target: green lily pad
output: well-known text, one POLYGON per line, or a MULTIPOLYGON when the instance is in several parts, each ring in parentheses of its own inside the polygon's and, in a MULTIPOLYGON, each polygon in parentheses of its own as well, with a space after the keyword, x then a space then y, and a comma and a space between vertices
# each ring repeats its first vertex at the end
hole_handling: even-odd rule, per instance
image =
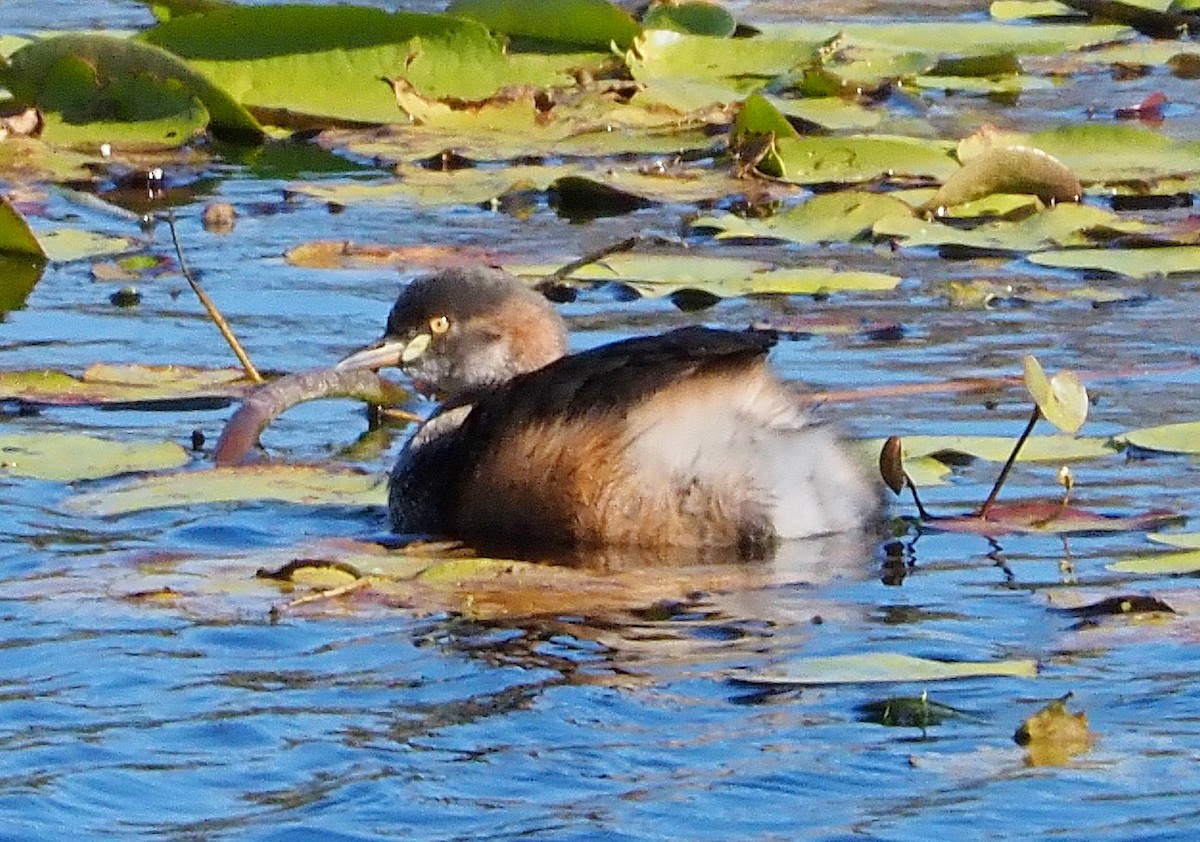
POLYGON ((831 131, 862 131, 876 127, 883 119, 881 113, 850 100, 830 96, 828 97, 807 97, 798 99, 768 98, 778 111, 790 118, 801 120, 831 131))
POLYGON ((1035 18, 1087 17, 1086 13, 1082 13, 1056 0, 996 0, 990 4, 989 13, 993 19, 1004 21, 1009 21, 1030 18, 1035 18))
POLYGON ((54 262, 67 262, 121 254, 131 251, 141 245, 130 238, 105 235, 100 233, 70 228, 60 228, 54 230, 39 232, 38 237, 48 259, 54 262))
POLYGON ((728 214, 700 217, 691 223, 693 228, 716 229, 716 239, 767 238, 799 243, 847 242, 869 234, 877 221, 892 215, 911 216, 912 212, 905 203, 888 195, 855 191, 842 191, 834 193, 815 196, 803 204, 765 219, 749 219, 728 214))
POLYGON ((1089 122, 1036 133, 1027 137, 1028 144, 1059 160, 1084 182, 1100 182, 1142 180, 1200 172, 1200 142, 1177 140, 1147 128, 1124 124, 1089 122))
POLYGON ((181 145, 206 124, 216 133, 257 142, 263 137, 260 125, 228 93, 166 50, 136 41, 95 34, 71 34, 36 41, 15 52, 0 78, 18 100, 41 108, 47 115, 46 136, 54 141, 56 133, 63 135, 63 142, 77 143, 87 139, 93 144, 121 140, 181 145))
POLYGON ((243 372, 235 369, 199 369, 177 366, 104 365, 99 363, 88 368, 80 378, 56 370, 0 371, 0 399, 16 400, 35 405, 58 405, 62 406, 146 404, 185 408, 197 404, 215 407, 227 406, 232 398, 240 397, 248 385, 243 372))
POLYGON ((1038 675, 1037 661, 1022 659, 988 662, 943 661, 892 653, 868 653, 850 655, 797 659, 782 667, 735 675, 738 681, 756 684, 810 686, 837 684, 929 682, 994 676, 1032 678, 1038 675))
MULTIPOLYGON (((759 294, 814 294, 845 290, 882 291, 893 289, 902 279, 894 276, 868 272, 839 272, 825 268, 778 268, 760 261, 687 255, 617 254, 607 258, 602 262, 585 266, 570 275, 569 281, 618 282, 648 297, 666 296, 682 290, 695 290, 720 297, 730 297, 759 294)), ((510 265, 503 268, 520 276, 539 278, 552 274, 558 267, 553 265, 510 265)))
POLYGON ((42 247, 24 219, 1 193, 0 195, 0 253, 11 255, 22 255, 43 262, 47 257, 42 247))
POLYGON ((1123 559, 1106 566, 1107 570, 1120 573, 1163 575, 1189 575, 1200 571, 1200 549, 1195 549, 1176 552, 1166 552, 1123 559))
POLYGON ((1089 403, 1087 392, 1077 375, 1069 370, 1060 371, 1051 377, 1046 375, 1038 360, 1033 355, 1024 355, 1023 360, 1025 386, 1037 405, 1043 417, 1063 432, 1071 435, 1077 432, 1087 418, 1089 403))
POLYGON ((710 2, 672 2, 652 5, 646 13, 642 22, 644 29, 668 29, 688 34, 721 37, 728 37, 734 34, 737 24, 732 14, 718 4, 710 2))
POLYGON ((184 507, 206 504, 261 500, 271 500, 308 505, 335 505, 346 506, 383 505, 386 501, 386 477, 350 470, 297 465, 279 465, 220 468, 183 472, 128 481, 94 492, 77 495, 68 499, 65 506, 70 511, 91 516, 105 517, 152 509, 184 507))
MULTIPOLYGON (((999 436, 907 436, 902 439, 902 457, 907 460, 929 456, 957 462, 963 455, 993 462, 1004 462, 1010 455, 1014 442, 1014 438, 999 436)), ((1028 437, 1016 460, 1024 462, 1059 462, 1111 456, 1116 451, 1107 439, 1054 435, 1036 435, 1028 437)), ((884 443, 881 439, 875 441, 875 453, 884 443)))
POLYGON ((1115 443, 1121 445, 1130 445, 1147 450, 1187 454, 1200 455, 1200 422, 1186 422, 1150 427, 1131 431, 1112 437, 1115 443))
MULTIPOLYGON (((985 252, 1032 252, 1054 245, 1085 245, 1093 242, 1084 233, 1090 229, 1123 230, 1134 232, 1146 228, 1145 224, 1135 220, 1123 219, 1112 212, 1086 205, 1067 203, 1048 208, 1016 222, 1001 220, 985 223, 969 229, 955 227, 931 220, 900 216, 885 216, 875 223, 873 231, 876 236, 895 237, 904 247, 949 246, 985 252)), ((1061 254, 1077 254, 1081 251, 1061 252, 1061 254)))
POLYGON ((1040 252, 1028 255, 1026 259, 1035 264, 1046 267, 1103 271, 1134 278, 1143 278, 1160 275, 1187 274, 1200 273, 1200 246, 1169 246, 1160 248, 1120 249, 1090 248, 1040 252))
POLYGON ((385 79, 403 79, 424 96, 481 100, 508 84, 568 82, 562 75, 532 79, 521 76, 535 66, 510 64, 501 47, 482 24, 456 17, 385 11, 365 7, 292 5, 273 7, 237 7, 172 19, 143 33, 141 37, 184 58, 248 108, 374 123, 407 121, 385 79))
POLYGON ((689 35, 669 30, 657 29, 645 31, 635 39, 625 57, 629 69, 635 80, 642 82, 665 77, 714 78, 756 77, 766 80, 817 61, 823 40, 779 39, 759 37, 734 39, 697 35, 689 35))
MULTIPOLYGON (((1087 26, 1061 25, 1020 26, 994 21, 972 22, 938 21, 935 26, 925 23, 850 23, 835 31, 841 45, 880 47, 901 51, 921 52, 936 56, 961 57, 1011 53, 1017 55, 1051 55, 1130 39, 1136 34, 1132 28, 1117 25, 1087 26)), ((767 36, 805 39, 830 33, 830 24, 779 24, 760 27, 767 36)))
POLYGON ((187 450, 172 442, 118 442, 84 435, 54 432, 0 435, 0 471, 11 475, 63 482, 94 479, 127 473, 175 468, 189 462, 187 450))
POLYGON ((951 146, 946 142, 919 138, 881 135, 867 136, 856 135, 844 137, 783 137, 775 139, 774 154, 764 157, 758 166, 763 173, 798 184, 857 183, 901 177, 925 177, 943 180, 958 168, 951 156, 951 146))
POLYGON ((1170 532, 1165 533, 1155 533, 1145 536, 1150 540, 1154 542, 1176 547, 1190 549, 1200 549, 1200 533, 1170 532))
POLYGON ((447 10, 447 14, 477 21, 495 32, 550 42, 603 49, 608 49, 613 43, 620 49, 626 49, 642 29, 623 9, 605 0, 455 0, 447 10))

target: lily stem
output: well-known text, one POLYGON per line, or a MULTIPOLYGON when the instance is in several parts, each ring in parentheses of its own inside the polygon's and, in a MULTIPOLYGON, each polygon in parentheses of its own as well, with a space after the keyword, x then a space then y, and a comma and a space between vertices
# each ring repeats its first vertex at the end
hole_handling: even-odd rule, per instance
POLYGON ((1031 414, 1028 424, 1017 440, 1012 450, 988 496, 978 511, 977 517, 985 518, 996 499, 1014 464, 1019 453, 1041 416, 1040 408, 1035 405, 1031 414))

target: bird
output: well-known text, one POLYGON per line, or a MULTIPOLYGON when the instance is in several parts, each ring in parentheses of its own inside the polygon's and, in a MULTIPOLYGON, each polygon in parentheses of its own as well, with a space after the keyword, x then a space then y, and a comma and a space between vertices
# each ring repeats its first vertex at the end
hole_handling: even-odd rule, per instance
POLYGON ((399 367, 422 394, 440 399, 440 405, 407 441, 389 477, 388 506, 392 529, 399 533, 453 538, 483 549, 544 552, 556 548, 723 548, 743 558, 764 558, 782 541, 865 529, 877 515, 882 493, 830 425, 813 422, 802 410, 796 392, 769 370, 767 355, 776 340, 774 333, 687 326, 656 335, 638 336, 570 354, 565 321, 549 300, 504 270, 482 265, 450 267, 411 281, 398 295, 381 339, 342 359, 336 369, 399 367))

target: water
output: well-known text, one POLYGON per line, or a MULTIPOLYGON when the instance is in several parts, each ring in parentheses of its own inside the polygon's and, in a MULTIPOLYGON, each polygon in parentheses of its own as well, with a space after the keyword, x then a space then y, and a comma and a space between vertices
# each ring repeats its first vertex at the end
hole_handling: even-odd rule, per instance
MULTIPOLYGON (((353 601, 269 616, 290 595, 252 578, 256 563, 237 556, 344 537, 372 540, 387 531, 381 511, 348 507, 309 508, 270 503, 203 506, 99 519, 67 514, 62 503, 80 487, 1 477, 0 520, 0 838, 234 839, 884 839, 956 838, 1187 839, 1200 805, 1196 596, 1191 580, 1120 580, 1105 565, 1149 547, 1140 533, 1060 539, 906 535, 899 544, 795 548, 745 585, 617 611, 479 622, 440 612, 353 601), (947 659, 1037 658, 1039 678, 761 692, 729 677, 801 657, 883 650, 947 659), (1064 766, 1032 767, 1010 737, 1025 716, 1070 691, 1098 740, 1064 766), (1153 593, 1180 612, 1163 622, 1111 621, 1089 629, 1054 608, 1126 593, 1153 593), (922 692, 967 714, 925 731, 864 722, 859 705, 922 692), (134 597, 156 569, 194 592, 182 602, 134 597)), ((783 374, 826 388, 896 385, 1018 371, 1020 354, 1035 350, 1049 370, 1180 364, 1193 352, 1194 282, 1154 284, 1144 305, 1098 309, 1076 302, 969 312, 946 306, 943 286, 950 279, 1026 279, 1014 264, 844 249, 846 262, 903 275, 899 292, 791 301, 737 300, 688 316, 659 301, 620 302, 608 289, 588 292, 566 308, 578 347, 693 319, 736 327, 779 312, 899 322, 906 330, 897 342, 843 334, 780 344, 772 357, 783 374)), ((431 211, 400 205, 355 207, 331 217, 318 202, 284 205, 281 192, 293 175, 262 165, 213 167, 208 188, 177 210, 189 258, 261 367, 289 370, 325 364, 377 335, 400 278, 392 270, 320 271, 286 267, 281 252, 306 240, 335 236, 382 243, 456 242, 552 260, 646 229, 674 232, 687 208, 660 208, 575 226, 542 206, 526 221, 473 208, 431 211), (234 234, 222 237, 201 230, 197 211, 212 196, 243 211, 234 234)), ((228 365, 228 352, 176 276, 146 284, 141 308, 115 309, 84 263, 49 267, 25 306, 0 323, 0 366, 81 368, 94 361, 228 365)), ((1018 433, 1028 409, 1012 391, 992 410, 970 394, 900 395, 824 409, 859 434, 1018 433)), ((1169 456, 1130 461, 1117 456, 1078 465, 1076 499, 1103 511, 1200 510, 1195 461, 1169 456)), ((1096 382, 1091 434, 1200 417, 1195 369, 1096 382)), ((3 417, 4 431, 67 429, 126 438, 188 440, 196 428, 214 440, 230 410, 161 413, 57 409, 3 417)), ((363 427, 357 406, 333 401, 288 412, 264 439, 274 454, 295 461, 328 459, 363 427)), ((150 22, 142 6, 118 2, 7 4, 4 31, 73 26, 140 27, 150 22)), ((925 497, 941 511, 969 509, 985 495, 996 466, 977 462, 925 497)), ((50 192, 47 216, 132 235, 131 225, 50 192)), ((1053 496, 1055 465, 1017 469, 1006 499, 1053 496)), ((846 6, 846 14, 896 15, 899 3, 846 6)), ((757 247, 804 260, 821 259, 819 250, 757 247)), ((939 16, 979 15, 954 4, 938 4, 939 16)), ((791 13, 743 3, 744 15, 791 13)), ((160 229, 153 249, 169 253, 160 229)))

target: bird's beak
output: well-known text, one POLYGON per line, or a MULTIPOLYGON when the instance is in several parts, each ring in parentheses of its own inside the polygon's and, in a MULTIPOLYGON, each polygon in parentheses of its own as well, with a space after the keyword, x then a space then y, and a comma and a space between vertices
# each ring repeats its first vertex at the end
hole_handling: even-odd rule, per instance
POLYGON ((429 346, 432 337, 427 333, 419 333, 408 340, 388 336, 344 358, 335 365, 334 369, 362 369, 375 370, 385 367, 400 367, 420 357, 429 346))

